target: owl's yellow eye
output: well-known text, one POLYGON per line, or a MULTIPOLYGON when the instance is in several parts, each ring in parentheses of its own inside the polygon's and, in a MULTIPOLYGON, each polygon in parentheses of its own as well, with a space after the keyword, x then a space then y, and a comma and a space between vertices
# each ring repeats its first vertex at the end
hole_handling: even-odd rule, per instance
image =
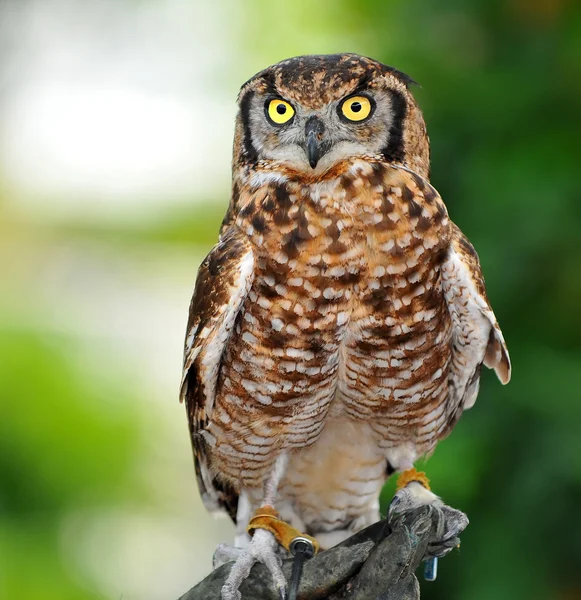
POLYGON ((267 113, 270 120, 276 124, 284 124, 291 120, 295 113, 295 111, 289 103, 281 99, 273 99, 268 102, 267 107, 267 113))
POLYGON ((341 106, 341 114, 350 121, 356 121, 354 122, 362 121, 371 115, 372 105, 370 99, 364 96, 354 96, 346 99, 341 106))

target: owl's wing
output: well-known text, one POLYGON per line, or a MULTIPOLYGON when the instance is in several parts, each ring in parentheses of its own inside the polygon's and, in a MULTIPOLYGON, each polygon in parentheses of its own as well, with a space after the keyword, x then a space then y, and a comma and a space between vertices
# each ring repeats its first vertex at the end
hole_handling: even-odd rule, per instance
POLYGON ((453 425, 459 417, 463 409, 471 408, 475 402, 478 393, 481 365, 494 369, 500 381, 505 385, 510 380, 511 366, 508 351, 501 331, 487 297, 483 278, 477 253, 472 245, 457 226, 451 223, 451 241, 442 268, 442 285, 452 323, 452 349, 447 410, 449 427, 453 425))
POLYGON ((254 255, 249 243, 236 227, 231 227, 209 254, 200 266, 191 303, 185 343, 183 375, 179 400, 185 401, 193 447, 196 471, 200 492, 205 505, 210 511, 225 510, 235 519, 238 494, 226 484, 215 479, 210 473, 204 431, 210 420, 213 408, 222 357, 243 303, 251 287, 254 277, 254 255))

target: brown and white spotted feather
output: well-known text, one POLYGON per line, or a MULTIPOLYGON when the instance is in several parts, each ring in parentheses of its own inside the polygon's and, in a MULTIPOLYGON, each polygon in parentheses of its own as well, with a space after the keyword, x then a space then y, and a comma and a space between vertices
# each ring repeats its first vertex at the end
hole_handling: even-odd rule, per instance
POLYGON ((201 266, 188 323, 182 396, 186 401, 202 494, 235 517, 237 495, 244 493, 253 507, 260 505, 263 486, 282 452, 290 457, 279 491, 277 507, 286 519, 318 536, 329 534, 325 545, 334 543, 333 531, 360 529, 378 518, 378 494, 389 473, 410 467, 418 457, 429 454, 476 398, 481 364, 494 368, 504 384, 511 374, 508 353, 486 295, 477 255, 459 229, 451 222, 442 199, 429 182, 429 144, 421 113, 408 89, 410 79, 398 71, 354 54, 325 57, 299 57, 265 69, 242 87, 236 130, 232 198, 221 231, 221 240, 201 266), (292 140, 292 131, 269 126, 262 106, 272 97, 281 97, 296 107, 296 127, 316 115, 329 129, 326 153, 314 168, 309 166, 300 143, 292 140), (377 117, 349 130, 334 116, 339 102, 356 93, 370 94, 376 103, 377 117))

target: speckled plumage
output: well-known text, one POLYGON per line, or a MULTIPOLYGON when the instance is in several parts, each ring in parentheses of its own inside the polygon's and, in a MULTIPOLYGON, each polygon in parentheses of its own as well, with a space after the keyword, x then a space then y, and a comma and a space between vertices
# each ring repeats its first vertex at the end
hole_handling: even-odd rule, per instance
POLYGON ((429 181, 429 144, 421 112, 408 89, 411 79, 394 69, 355 55, 292 58, 267 69, 242 86, 235 138, 232 197, 219 242, 201 266, 190 311, 182 389, 187 408, 201 491, 208 508, 227 510, 243 531, 252 510, 262 503, 264 486, 280 455, 289 457, 276 495, 276 506, 286 520, 331 544, 378 519, 378 495, 389 474, 410 468, 416 459, 431 452, 476 398, 481 364, 494 368, 503 383, 511 377, 508 353, 486 295, 477 255, 469 242, 449 218, 444 203, 429 181), (287 129, 262 126, 259 102, 273 96, 290 101, 297 110, 296 127, 316 115, 327 123, 321 142, 325 153, 315 169, 303 163, 301 146, 287 129), (350 129, 337 122, 333 112, 343 99, 357 93, 370 94, 377 106, 375 115, 350 129), (288 144, 288 159, 279 146, 288 144))

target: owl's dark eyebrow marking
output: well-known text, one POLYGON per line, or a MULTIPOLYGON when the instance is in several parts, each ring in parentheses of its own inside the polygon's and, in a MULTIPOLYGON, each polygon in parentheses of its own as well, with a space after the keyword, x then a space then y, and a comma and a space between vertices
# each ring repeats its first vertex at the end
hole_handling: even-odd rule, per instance
POLYGON ((393 118, 389 133, 389 138, 385 147, 380 151, 388 162, 402 163, 404 159, 404 144, 403 135, 404 121, 407 111, 407 103, 402 93, 391 89, 393 118))
POLYGON ((250 127, 250 107, 251 101, 254 95, 254 91, 248 91, 243 97, 240 103, 240 108, 243 127, 243 144, 244 152, 249 162, 253 164, 257 163, 258 157, 257 152, 252 142, 250 127))

